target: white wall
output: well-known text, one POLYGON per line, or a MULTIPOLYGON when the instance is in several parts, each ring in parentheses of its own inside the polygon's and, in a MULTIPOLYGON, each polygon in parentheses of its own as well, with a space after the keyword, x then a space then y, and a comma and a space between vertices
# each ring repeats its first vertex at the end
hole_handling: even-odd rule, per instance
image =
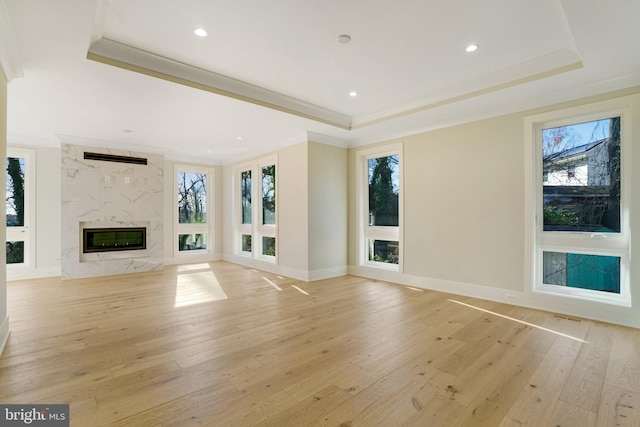
POLYGON ((347 149, 312 142, 308 143, 308 191, 309 235, 308 239, 309 249, 309 260, 308 267, 311 280, 335 276, 346 273, 347 269, 347 149))
POLYGON ((405 274, 515 290, 522 288, 523 254, 523 153, 523 122, 519 117, 509 116, 464 125, 410 137, 404 139, 404 270, 405 274))
MULTIPOLYGON (((6 263, 6 253, 0 254, 0 355, 1 355, 9 335, 9 319, 7 309, 6 263)), ((0 151, 6 155, 7 141, 7 83, 4 72, 0 65, 0 151)), ((6 228, 1 226, 0 237, 4 242, 6 239, 6 228)), ((0 221, 6 225, 6 211, 2 210, 0 214, 0 221)), ((3 173, 0 182, 5 189, 6 181, 6 177, 3 173)))
POLYGON ((36 147, 36 208, 36 223, 36 273, 38 277, 45 276, 54 276, 60 274, 61 250, 60 238, 61 234, 61 211, 60 207, 61 201, 61 152, 59 148, 36 147))
POLYGON ((277 219, 278 233, 277 237, 278 265, 282 274, 307 279, 309 267, 309 218, 308 165, 307 161, 308 155, 308 144, 304 142, 283 149, 278 152, 278 163, 276 172, 277 188, 277 219))
MULTIPOLYGON (((640 94, 640 87, 632 90, 490 119, 406 137, 404 141, 404 273, 391 273, 358 266, 356 262, 356 193, 355 168, 358 148, 349 151, 349 255, 350 271, 355 274, 433 289, 628 325, 640 328, 640 266, 631 259, 631 282, 634 307, 629 308, 533 294, 525 273, 527 259, 525 255, 524 144, 525 118, 531 115, 611 98, 635 92, 640 94)), ((631 165, 640 165, 640 149, 637 142, 640 134, 640 96, 633 101, 633 143, 631 165)), ((640 196, 634 187, 631 225, 632 230, 640 230, 640 196)), ((640 167, 632 171, 632 186, 640 186, 640 167)))

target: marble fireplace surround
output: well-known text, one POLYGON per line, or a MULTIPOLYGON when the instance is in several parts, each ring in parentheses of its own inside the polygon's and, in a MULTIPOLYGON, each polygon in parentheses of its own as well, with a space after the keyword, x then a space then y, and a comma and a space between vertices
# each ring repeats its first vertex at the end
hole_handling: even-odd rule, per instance
POLYGON ((105 149, 64 143, 61 147, 62 157, 62 251, 61 257, 62 279, 68 279, 101 276, 162 269, 164 264, 163 232, 164 184, 164 159, 161 155, 128 151, 105 149), (131 227, 146 227, 147 248, 143 250, 89 253, 82 253, 82 228, 131 227), (119 156, 142 157, 147 158, 147 165, 83 159, 85 151, 119 156))

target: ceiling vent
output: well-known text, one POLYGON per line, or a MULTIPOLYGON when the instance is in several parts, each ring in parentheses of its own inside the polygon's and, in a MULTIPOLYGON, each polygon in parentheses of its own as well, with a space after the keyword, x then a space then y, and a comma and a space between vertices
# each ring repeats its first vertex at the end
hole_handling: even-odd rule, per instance
POLYGON ((147 160, 146 158, 126 156, 98 153, 88 152, 84 152, 84 159, 87 160, 105 161, 114 162, 135 164, 142 165, 147 165, 147 160))

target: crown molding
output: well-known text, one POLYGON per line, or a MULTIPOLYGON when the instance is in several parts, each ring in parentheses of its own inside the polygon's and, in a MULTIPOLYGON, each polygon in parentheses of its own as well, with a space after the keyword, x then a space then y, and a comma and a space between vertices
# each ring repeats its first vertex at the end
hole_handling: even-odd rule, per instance
POLYGON ((312 142, 344 148, 349 148, 349 141, 339 138, 323 134, 317 133, 318 132, 307 131, 307 141, 312 142))
POLYGON ((490 73, 445 88, 413 103, 406 104, 390 109, 366 116, 354 117, 352 124, 352 129, 362 128, 386 121, 441 107, 446 105, 489 94, 568 72, 583 68, 583 64, 580 58, 573 50, 564 49, 500 69, 490 73))

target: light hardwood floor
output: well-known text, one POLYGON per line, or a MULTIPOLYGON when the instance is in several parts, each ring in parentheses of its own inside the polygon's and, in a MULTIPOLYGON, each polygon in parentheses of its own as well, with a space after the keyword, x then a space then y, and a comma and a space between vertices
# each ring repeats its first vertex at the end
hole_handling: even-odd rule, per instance
POLYGON ((349 276, 310 283, 301 282, 223 262, 166 267, 160 272, 77 280, 43 279, 8 283, 8 303, 12 333, 0 361, 0 403, 70 403, 71 426, 344 426, 640 426, 640 331, 586 320, 349 276))

